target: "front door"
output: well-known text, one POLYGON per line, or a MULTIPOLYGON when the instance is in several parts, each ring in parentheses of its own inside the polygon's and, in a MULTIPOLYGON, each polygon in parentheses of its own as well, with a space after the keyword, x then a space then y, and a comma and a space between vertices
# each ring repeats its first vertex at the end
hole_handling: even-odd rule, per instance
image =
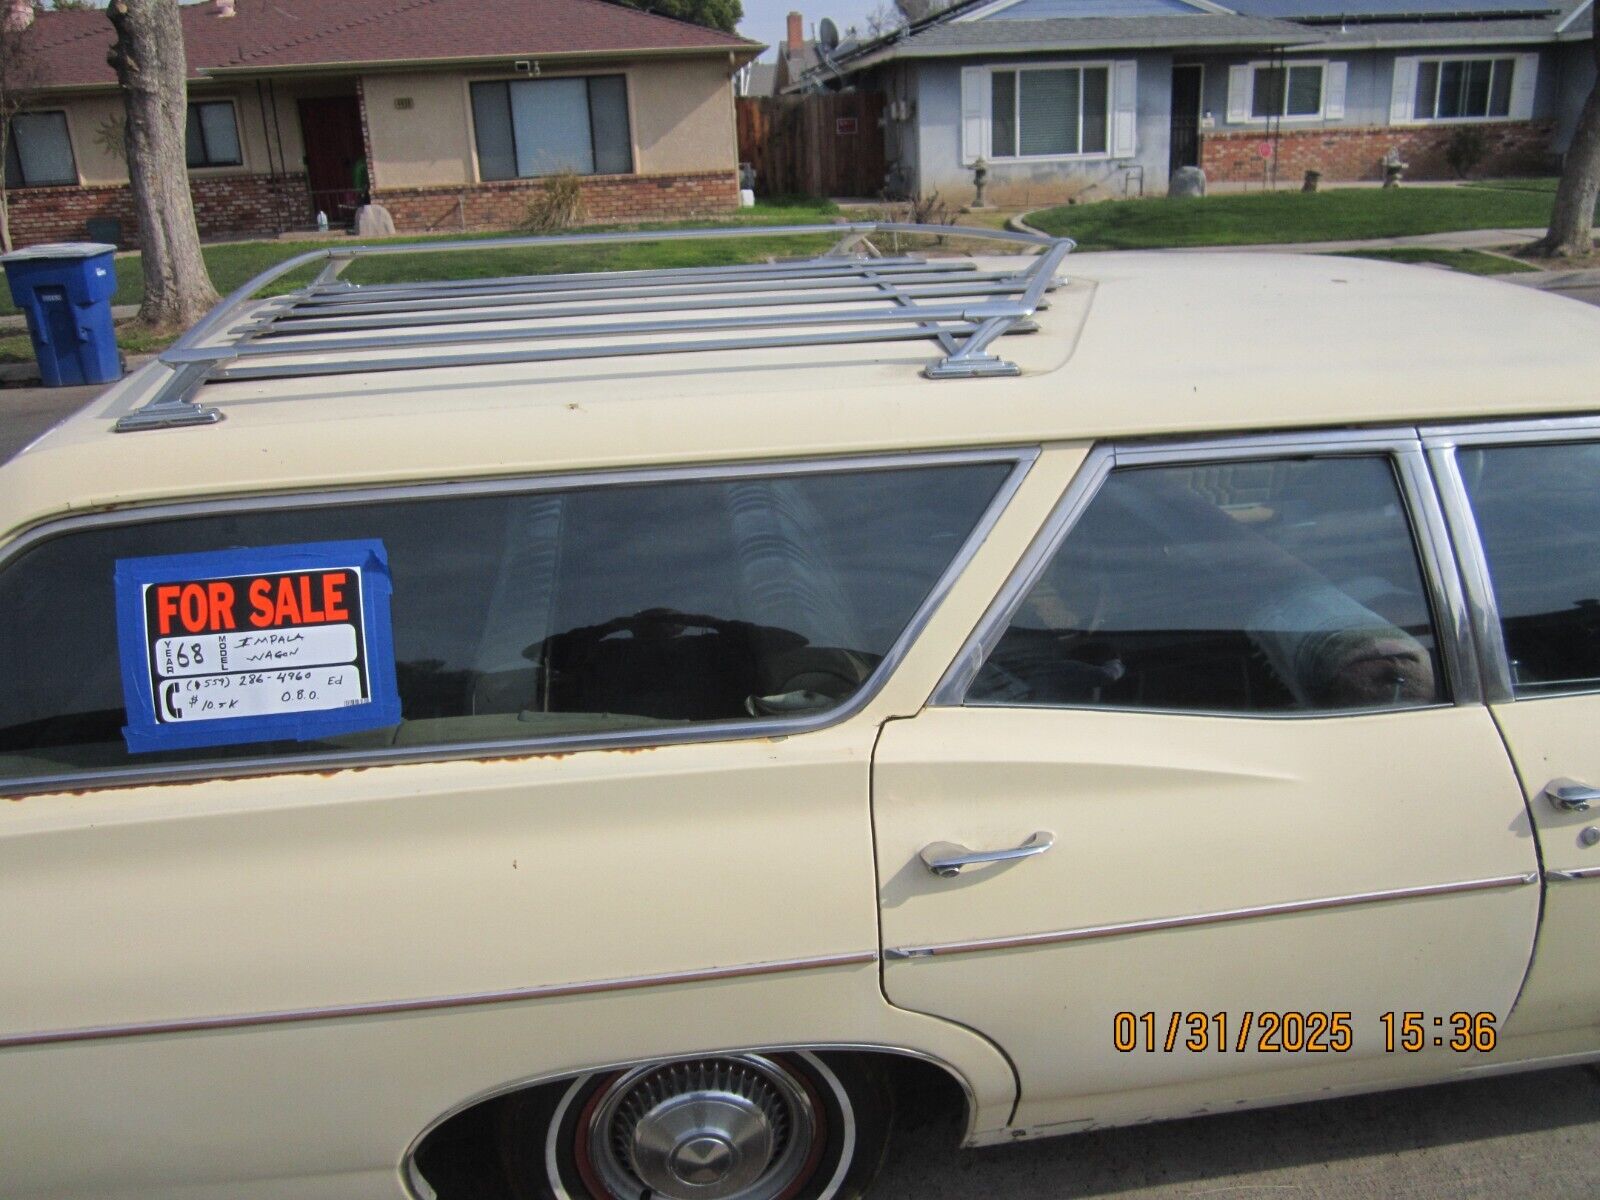
POLYGON ((1022 1088, 1015 1124, 1067 1126, 1155 1117, 1377 1079, 1447 1073, 1474 1056, 1449 1052, 1453 1013, 1508 1014, 1529 961, 1538 912, 1537 861, 1520 789, 1472 677, 1436 635, 1433 612, 1450 610, 1425 582, 1411 513, 1434 503, 1397 465, 1421 463, 1415 441, 1232 446, 1198 461, 1192 449, 1102 456, 1064 501, 1036 564, 1024 569, 972 644, 991 648, 980 670, 952 673, 923 714, 886 725, 875 757, 874 798, 887 995, 895 1005, 947 1017, 992 1037, 1015 1062, 1022 1088), (1390 1053, 1392 1029, 1408 1011, 1423 1013, 1425 1046, 1390 1053), (1012 855, 960 868, 963 851, 1012 855))
POLYGON ((366 169, 362 166, 365 156, 359 100, 353 95, 300 99, 298 106, 305 147, 305 162, 311 196, 312 218, 320 210, 335 224, 348 222, 364 199, 366 169))
POLYGON ((1196 64, 1174 66, 1172 74, 1170 153, 1169 172, 1188 166, 1200 166, 1199 124, 1202 104, 1203 66, 1196 64))
POLYGON ((1517 1005, 1513 1028, 1519 1034, 1549 1033, 1600 1024, 1600 961, 1594 954, 1594 931, 1600 924, 1600 709, 1600 471, 1600 425, 1576 421, 1566 429, 1541 424, 1441 436, 1434 450, 1443 489, 1456 497, 1457 541, 1481 567, 1475 572, 1486 675, 1491 684, 1491 706, 1520 776, 1542 852, 1545 894, 1535 963, 1517 1005))

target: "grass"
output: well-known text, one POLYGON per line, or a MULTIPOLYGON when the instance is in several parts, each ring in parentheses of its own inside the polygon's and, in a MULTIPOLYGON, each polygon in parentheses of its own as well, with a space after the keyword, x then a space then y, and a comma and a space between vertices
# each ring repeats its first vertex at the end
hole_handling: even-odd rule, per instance
POLYGON ((1395 189, 1334 189, 1316 193, 1282 192, 1213 196, 1200 199, 1147 199, 1058 207, 1031 215, 1029 223, 1049 233, 1074 237, 1083 251, 1353 240, 1489 228, 1542 227, 1548 222, 1554 193, 1539 188, 1418 186, 1395 189))
POLYGON ((1362 258, 1413 264, 1436 264, 1465 273, 1488 276, 1511 274, 1533 271, 1537 268, 1508 257, 1467 249, 1438 249, 1430 247, 1395 247, 1379 249, 1342 251, 1341 256, 1362 258))
MULTIPOLYGON (((720 265, 820 252, 835 240, 832 236, 804 237, 759 236, 760 226, 829 223, 839 215, 838 207, 829 201, 800 199, 763 204, 709 220, 585 228, 581 232, 624 232, 735 224, 751 226, 752 237, 712 241, 646 242, 514 250, 481 249, 374 258, 356 261, 340 278, 357 283, 416 281, 508 275, 720 265)), ((325 239, 313 241, 276 241, 212 244, 202 250, 216 290, 225 295, 255 275, 298 254, 342 244, 325 239)), ((113 305, 138 305, 143 295, 142 261, 137 253, 117 258, 118 288, 113 305)), ((26 334, 0 338, 0 362, 32 361, 33 352, 26 334)), ((262 296, 278 295, 305 285, 321 267, 319 263, 293 272, 263 289, 262 296)), ((121 326, 117 339, 125 352, 137 353, 160 349, 166 341, 140 338, 121 326)), ((464 234, 454 233, 406 240, 478 240, 507 235, 503 233, 464 234)), ((0 295, 0 315, 17 313, 7 291, 0 295)))

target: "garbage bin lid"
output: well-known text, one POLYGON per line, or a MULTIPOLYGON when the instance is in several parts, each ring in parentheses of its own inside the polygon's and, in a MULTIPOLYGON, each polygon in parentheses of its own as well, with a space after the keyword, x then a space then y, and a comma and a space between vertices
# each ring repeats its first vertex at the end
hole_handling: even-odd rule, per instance
POLYGON ((115 245, 93 242, 74 242, 36 245, 0 255, 0 263, 44 259, 65 259, 86 258, 108 253, 115 253, 115 245))

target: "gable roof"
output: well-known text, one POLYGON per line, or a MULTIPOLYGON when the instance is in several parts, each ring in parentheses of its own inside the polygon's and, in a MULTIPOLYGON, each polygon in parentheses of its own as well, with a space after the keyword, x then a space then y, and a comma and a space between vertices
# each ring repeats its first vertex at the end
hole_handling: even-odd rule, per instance
MULTIPOLYGON (((234 17, 219 16, 211 3, 186 4, 180 8, 191 80, 226 73, 405 64, 418 66, 455 60, 532 58, 571 55, 733 52, 753 56, 763 46, 744 38, 601 0, 336 0, 238 0, 234 17)), ((116 76, 106 60, 115 35, 103 10, 41 11, 24 37, 26 49, 40 64, 41 87, 112 85, 116 76)))

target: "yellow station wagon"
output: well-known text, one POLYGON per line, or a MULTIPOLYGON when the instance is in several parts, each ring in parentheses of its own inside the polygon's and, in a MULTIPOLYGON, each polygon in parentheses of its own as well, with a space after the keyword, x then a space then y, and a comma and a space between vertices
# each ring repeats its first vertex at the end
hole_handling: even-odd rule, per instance
POLYGON ((904 250, 907 226, 852 224, 822 256, 742 266, 352 286, 339 273, 361 255, 451 247, 328 248, 314 283, 271 300, 252 297, 301 259, 251 282, 167 353, 0 468, 0 912, 0 1195, 36 1197, 561 1197, 567 1200, 826 1200, 869 1185, 906 1088, 961 1106, 968 1146, 1600 1057, 1600 809, 1600 418, 1600 312, 1507 285, 1346 259, 1211 254, 1070 256, 1066 241, 994 233, 1018 255, 930 258, 904 250))

